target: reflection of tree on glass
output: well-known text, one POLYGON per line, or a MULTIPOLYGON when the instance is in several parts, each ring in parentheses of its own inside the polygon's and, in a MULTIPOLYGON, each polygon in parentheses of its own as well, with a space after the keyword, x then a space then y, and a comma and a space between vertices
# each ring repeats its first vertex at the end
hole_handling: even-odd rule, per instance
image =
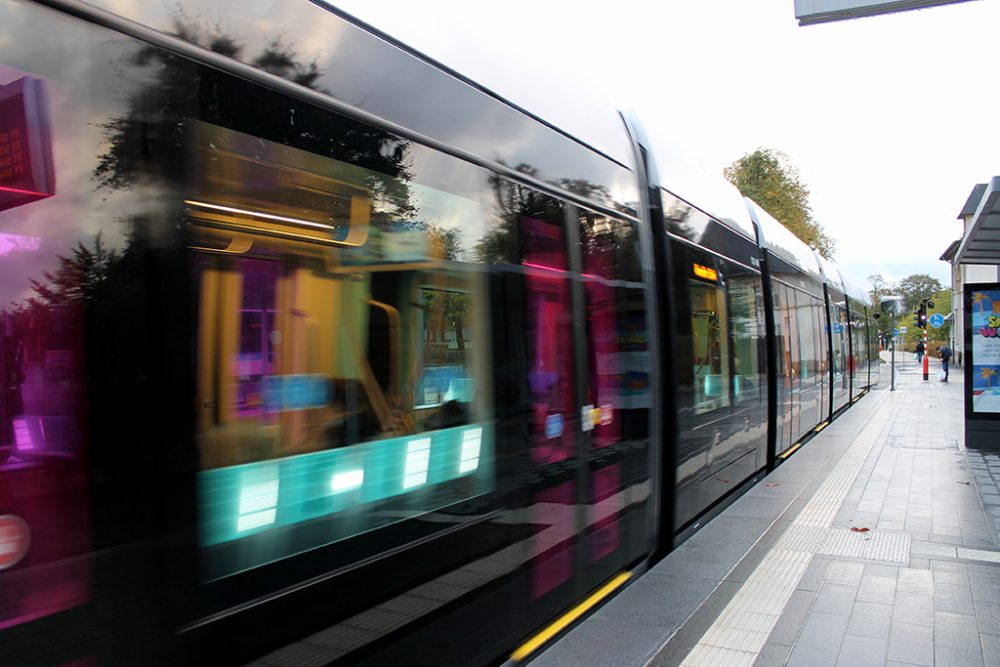
MULTIPOLYGON (((145 47, 135 52, 128 70, 136 77, 148 72, 152 83, 131 98, 128 114, 101 124, 109 146, 101 156, 93 174, 99 186, 114 189, 126 189, 137 182, 153 179, 165 184, 183 182, 188 165, 184 147, 184 136, 188 129, 186 119, 201 115, 198 105, 201 96, 191 94, 193 67, 154 47, 145 47)), ((256 136, 267 136, 277 129, 297 124, 305 131, 290 133, 285 140, 290 145, 313 145, 322 139, 325 152, 388 177, 383 179, 372 172, 368 186, 387 204, 391 202, 399 215, 413 210, 405 183, 409 176, 405 155, 407 143, 382 130, 361 126, 322 112, 323 134, 304 130, 312 120, 315 124, 321 115, 304 106, 256 104, 254 114, 243 113, 247 97, 233 98, 223 96, 213 100, 212 117, 237 120, 244 125, 240 129, 256 136)), ((268 72, 314 90, 323 73, 315 63, 300 63, 294 50, 277 37, 268 41, 256 57, 243 56, 243 46, 224 34, 203 34, 194 18, 182 17, 175 20, 175 36, 225 56, 248 62, 268 72)), ((204 69, 202 81, 206 91, 211 89, 213 71, 204 69)), ((259 88, 253 94, 267 96, 259 88)))

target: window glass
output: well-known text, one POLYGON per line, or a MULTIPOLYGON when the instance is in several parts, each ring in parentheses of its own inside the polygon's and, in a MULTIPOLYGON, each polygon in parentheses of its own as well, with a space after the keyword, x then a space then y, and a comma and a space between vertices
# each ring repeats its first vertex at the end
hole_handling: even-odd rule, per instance
POLYGON ((854 386, 854 393, 856 396, 860 383, 861 364, 863 357, 862 325, 861 318, 857 316, 860 309, 855 309, 852 314, 854 319, 850 322, 851 330, 852 352, 850 358, 850 368, 854 386))
POLYGON ((755 274, 748 273, 727 276, 727 289, 731 316, 734 351, 733 386, 734 400, 738 402, 747 401, 756 401, 760 399, 760 389, 762 348, 765 335, 763 322, 761 318, 761 292, 760 277, 755 274))
POLYGON ((845 374, 847 355, 848 332, 847 327, 847 317, 846 310, 843 306, 834 305, 834 320, 832 326, 834 334, 833 347, 835 380, 841 384, 845 389, 847 385, 847 377, 845 374))
POLYGON ((469 376, 470 358, 474 345, 471 331, 466 320, 469 306, 466 293, 434 289, 421 289, 421 298, 423 309, 423 355, 415 399, 418 407, 430 407, 463 397, 474 387, 474 380, 469 376))
MULTIPOLYGON (((622 439, 622 409, 628 409, 635 398, 629 388, 629 374, 634 373, 633 382, 646 385, 644 367, 637 367, 635 355, 627 355, 623 346, 630 317, 630 307, 636 305, 635 299, 629 299, 630 289, 624 279, 623 258, 635 255, 635 234, 631 225, 582 210, 580 214, 581 244, 583 252, 583 266, 590 375, 586 403, 599 416, 593 420, 592 446, 605 447, 622 439)), ((638 316, 643 317, 644 305, 639 300, 638 316)))
MULTIPOLYGON (((0 40, 0 629, 20 625, 91 601, 94 587, 93 567, 88 554, 114 537, 90 533, 95 511, 87 462, 106 463, 138 407, 133 395, 116 395, 118 375, 115 360, 106 363, 100 353, 114 348, 127 363, 133 363, 133 338, 142 339, 142 313, 130 297, 137 257, 123 253, 129 232, 128 215, 144 205, 119 196, 95 197, 92 173, 101 142, 95 126, 122 101, 117 96, 102 94, 71 78, 54 78, 51 62, 73 59, 69 53, 51 58, 13 57, 33 50, 23 5, 0 8, 0 19, 7 34, 21 33, 19 40, 0 40), (112 404, 119 428, 109 429, 112 404), (102 220, 114 220, 117 224, 101 230, 102 220), (113 317, 118 327, 104 328, 113 317)), ((145 442, 138 442, 132 451, 144 449, 145 442)))
POLYGON ((800 379, 804 385, 811 388, 814 384, 817 371, 817 355, 813 314, 811 306, 812 298, 803 292, 795 292, 796 302, 796 314, 801 358, 800 379))
POLYGON ((790 373, 789 383, 790 388, 789 399, 790 410, 789 433, 789 444, 793 444, 799 434, 798 427, 801 408, 802 374, 802 359, 800 353, 800 329, 798 325, 796 302, 796 290, 783 284, 777 287, 784 292, 785 304, 788 326, 790 373))
POLYGON ((573 349, 573 318, 571 302, 565 222, 559 213, 546 219, 523 216, 519 219, 526 291, 526 330, 529 391, 533 408, 531 456, 537 463, 552 463, 569 459, 576 451, 573 349))
MULTIPOLYGON (((417 169, 392 175, 199 121, 190 121, 186 139, 196 177, 185 199, 188 228, 197 262, 199 431, 201 458, 201 542, 209 551, 207 577, 219 577, 340 540, 483 494, 493 488, 491 378, 485 323, 489 300, 485 274, 474 265, 475 246, 482 237, 488 214, 478 197, 421 184, 417 169)), ((485 183, 479 169, 464 167, 485 183)))
POLYGON ((725 295, 722 287, 690 278, 688 286, 691 303, 691 326, 694 351, 693 377, 694 389, 694 413, 700 414, 728 406, 730 402, 729 389, 730 382, 728 341, 729 337, 725 295))
POLYGON ((588 378, 582 411, 591 413, 584 427, 589 430, 589 447, 601 450, 601 456, 589 458, 589 504, 587 515, 586 549, 593 580, 603 580, 612 575, 643 550, 644 529, 636 530, 642 514, 630 492, 647 476, 646 449, 650 395, 648 344, 645 310, 645 288, 641 281, 637 231, 634 224, 578 208, 580 246, 582 253, 582 278, 585 304, 586 342, 588 378))

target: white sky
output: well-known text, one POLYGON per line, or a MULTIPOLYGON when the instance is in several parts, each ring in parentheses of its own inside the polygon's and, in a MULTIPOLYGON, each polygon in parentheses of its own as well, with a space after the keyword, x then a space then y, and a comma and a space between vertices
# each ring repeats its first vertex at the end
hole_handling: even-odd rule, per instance
POLYGON ((950 242, 962 236, 957 216, 974 185, 1000 174, 1000 134, 995 129, 1000 93, 995 80, 997 30, 1000 25, 1000 0, 984 0, 815 26, 798 27, 792 0, 575 0, 506 0, 502 3, 449 0, 333 0, 336 5, 476 80, 491 72, 500 81, 532 68, 603 92, 620 108, 635 109, 649 129, 676 135, 712 174, 758 146, 785 151, 810 189, 814 216, 837 242, 835 261, 859 282, 876 271, 893 281, 914 273, 927 273, 949 285, 948 265, 938 259, 950 242))

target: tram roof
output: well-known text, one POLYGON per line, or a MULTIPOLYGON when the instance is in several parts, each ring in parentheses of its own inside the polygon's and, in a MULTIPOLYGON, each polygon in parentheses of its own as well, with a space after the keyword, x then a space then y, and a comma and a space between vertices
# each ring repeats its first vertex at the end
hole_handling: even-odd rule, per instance
POLYGON ((649 176, 653 184, 694 206, 756 243, 757 239, 756 231, 738 189, 720 175, 714 176, 708 173, 689 146, 683 145, 674 133, 658 131, 652 123, 648 125, 637 117, 635 112, 630 111, 624 114, 632 131, 636 134, 640 144, 648 149, 650 162, 649 176))
POLYGON ((854 281, 853 276, 843 276, 845 291, 848 297, 857 301, 868 307, 872 306, 872 302, 870 294, 860 286, 860 283, 854 281))
POLYGON ((849 298, 866 306, 871 305, 870 295, 849 275, 844 272, 834 261, 826 259, 816 252, 815 256, 826 281, 849 298))
POLYGON ((557 71, 515 50, 499 53, 485 49, 466 49, 459 53, 449 49, 450 40, 411 23, 396 23, 388 33, 368 20, 365 4, 351 3, 349 12, 338 6, 336 0, 320 0, 319 4, 327 6, 349 21, 476 88, 537 119, 579 142, 634 170, 634 153, 619 112, 607 96, 591 82, 574 81, 572 73, 564 70, 557 71))
POLYGON ((822 281, 823 276, 817 256, 814 251, 777 220, 750 198, 744 197, 745 204, 758 227, 761 246, 802 271, 822 281))
POLYGON ((836 263, 823 257, 814 251, 816 259, 820 266, 823 275, 826 282, 842 293, 847 294, 843 278, 842 273, 836 263))

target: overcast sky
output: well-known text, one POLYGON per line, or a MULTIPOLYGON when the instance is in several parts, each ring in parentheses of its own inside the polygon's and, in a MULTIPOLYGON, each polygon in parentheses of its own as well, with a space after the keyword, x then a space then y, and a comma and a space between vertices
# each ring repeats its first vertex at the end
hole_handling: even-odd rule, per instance
POLYGON ((814 217, 836 241, 836 262, 860 281, 876 271, 893 281, 914 273, 927 273, 949 284, 948 265, 938 259, 949 243, 961 236, 961 224, 956 218, 973 186, 1000 174, 1000 134, 996 130, 1000 93, 994 75, 997 65, 996 32, 1000 22, 1000 0, 984 0, 802 28, 795 21, 793 0, 603 0, 508 0, 498 3, 440 0, 345 0, 332 3, 474 79, 504 82, 531 68, 580 83, 581 88, 600 89, 620 108, 634 109, 650 129, 674 134, 713 173, 759 146, 786 152, 810 191, 814 217))

